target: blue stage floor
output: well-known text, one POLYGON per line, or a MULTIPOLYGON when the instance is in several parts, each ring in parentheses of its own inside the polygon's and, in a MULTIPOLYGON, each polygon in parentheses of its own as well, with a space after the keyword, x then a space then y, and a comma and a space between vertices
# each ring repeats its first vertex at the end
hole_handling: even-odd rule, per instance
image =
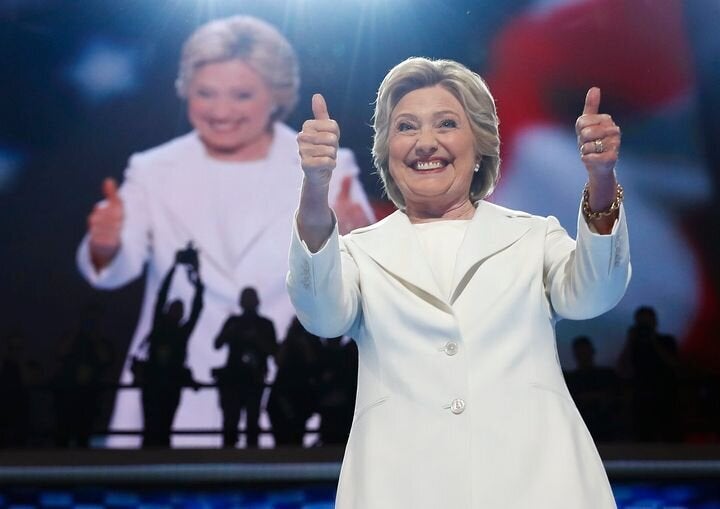
MULTIPOLYGON (((334 483, 323 483, 302 487, 263 489, 196 489, 178 487, 178 489, 128 489, 88 487, 73 489, 38 489, 28 486, 0 489, 0 507, 10 509, 50 508, 55 509, 67 508, 96 509, 106 508, 121 509, 139 508, 150 509, 200 508, 205 509, 333 509, 334 483)), ((612 483, 619 509, 720 509, 720 487, 717 480, 684 482, 624 482, 612 483)))

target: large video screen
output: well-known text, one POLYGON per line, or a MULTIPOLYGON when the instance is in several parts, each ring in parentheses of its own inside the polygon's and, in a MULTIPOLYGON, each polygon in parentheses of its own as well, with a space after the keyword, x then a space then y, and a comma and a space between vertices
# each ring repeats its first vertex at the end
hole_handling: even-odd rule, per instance
MULTIPOLYGON (((579 157, 574 125, 590 86, 602 90, 601 108, 622 128, 622 150, 616 172, 623 185, 632 260, 632 281, 621 304, 597 319, 558 323, 558 356, 565 372, 576 369, 573 339, 586 335, 592 343, 595 364, 613 369, 619 366, 638 307, 653 307, 659 331, 666 336, 689 379, 696 380, 720 370, 720 278, 715 261, 720 253, 717 185, 720 172, 719 12, 712 2, 596 0, 450 1, 140 1, 29 0, 0 2, 0 233, 2 358, 23 358, 24 379, 33 393, 11 390, 6 403, 19 410, 7 436, 30 445, 160 446, 197 447, 343 444, 352 416, 356 354, 350 338, 308 338, 293 320, 294 312, 284 291, 291 218, 297 205, 300 174, 291 161, 297 156, 296 133, 311 115, 311 94, 322 93, 343 134, 332 196, 341 222, 349 229, 378 221, 395 209, 383 191, 371 156, 373 103, 381 79, 394 64, 415 55, 458 60, 485 78, 497 102, 502 144, 501 180, 488 200, 512 209, 553 216, 575 237, 581 194, 587 176, 579 157), (238 168, 221 157, 206 165, 198 158, 198 131, 231 129, 185 97, 182 48, 195 29, 212 20, 235 15, 252 16, 270 24, 285 36, 297 55, 298 101, 267 106, 274 134, 258 145, 261 156, 238 168), (136 226, 123 234, 122 268, 104 270, 118 249, 111 242, 92 252, 87 236, 101 210, 136 226), (271 322, 252 352, 232 355, 233 319, 249 306, 271 322), (171 324, 186 360, 171 376, 158 375, 149 359, 172 359, 174 344, 151 340, 161 324, 171 324), (235 383, 256 387, 240 395, 225 389, 235 383), (224 418, 246 433, 222 433, 224 418), (143 431, 142 412, 160 431, 143 431), (250 367, 239 383, 234 365, 250 367), (159 168, 149 180, 142 171, 147 165, 159 168), (169 414, 175 433, 162 435, 169 414), (164 225, 148 233, 149 221, 164 225)), ((702 439, 718 436, 710 424, 698 432, 702 439)), ((251 129, 257 119, 249 109, 241 118, 251 129)), ((699 408, 715 408, 696 391, 699 408)))

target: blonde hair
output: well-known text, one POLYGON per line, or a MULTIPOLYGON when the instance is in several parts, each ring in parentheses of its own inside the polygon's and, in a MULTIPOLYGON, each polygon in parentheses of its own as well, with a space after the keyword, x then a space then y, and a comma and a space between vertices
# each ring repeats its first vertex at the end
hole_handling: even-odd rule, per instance
POLYGON ((285 37, 273 26, 259 19, 249 16, 234 16, 209 22, 199 27, 186 41, 183 46, 176 85, 177 94, 182 98, 187 98, 188 89, 195 72, 201 67, 207 64, 239 59, 254 69, 262 78, 270 90, 275 107, 271 116, 271 121, 284 120, 293 110, 297 103, 300 82, 298 61, 294 50, 285 37))
POLYGON ((374 126, 373 160, 382 180, 386 194, 398 208, 403 209, 405 205, 403 196, 388 169, 389 151, 389 132, 391 115, 398 102, 408 93, 418 89, 439 85, 449 91, 460 102, 468 117, 475 140, 475 147, 479 169, 473 176, 469 193, 471 202, 479 201, 491 194, 499 178, 500 144, 498 129, 498 120, 494 100, 484 80, 478 75, 459 63, 449 60, 432 60, 421 57, 409 58, 397 65, 388 72, 379 87, 375 104, 374 126))

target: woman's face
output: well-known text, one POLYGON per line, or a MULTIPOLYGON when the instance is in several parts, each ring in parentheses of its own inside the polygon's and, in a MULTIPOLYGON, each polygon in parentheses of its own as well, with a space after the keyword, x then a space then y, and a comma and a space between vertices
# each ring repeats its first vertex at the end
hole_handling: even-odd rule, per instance
POLYGON ((210 156, 222 159, 250 159, 263 156, 271 139, 269 124, 273 103, 270 91, 261 77, 256 71, 239 59, 206 64, 197 69, 189 84, 188 95, 188 113, 190 122, 199 134, 210 156))
POLYGON ((447 90, 439 85, 415 90, 406 94, 398 103, 391 114, 389 137, 389 171, 405 200, 407 209, 416 208, 430 209, 442 213, 468 202, 470 186, 476 161, 475 140, 468 118, 460 102, 447 90))

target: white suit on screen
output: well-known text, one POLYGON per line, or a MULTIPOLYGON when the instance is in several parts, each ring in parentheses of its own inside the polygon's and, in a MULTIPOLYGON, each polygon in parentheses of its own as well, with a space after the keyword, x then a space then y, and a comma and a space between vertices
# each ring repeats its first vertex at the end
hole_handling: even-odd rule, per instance
MULTIPOLYGON (((285 276, 288 270, 287 245, 292 229, 292 220, 303 175, 297 150, 296 132, 281 123, 275 123, 272 146, 265 159, 241 163, 221 161, 210 158, 197 134, 193 132, 131 157, 120 192, 125 212, 121 249, 110 265, 98 273, 91 265, 87 235, 78 249, 77 260, 80 271, 93 286, 104 289, 117 288, 138 277, 146 268, 147 276, 142 311, 121 377, 123 383, 131 383, 130 356, 146 354, 140 346, 150 330, 159 286, 174 260, 176 252, 192 241, 199 252, 200 276, 205 286, 204 307, 188 343, 187 364, 197 382, 212 383, 211 368, 225 365, 227 350, 215 350, 212 343, 229 315, 238 313, 238 301, 241 289, 247 286, 256 287, 261 301, 259 313, 273 320, 278 338, 283 337, 294 313, 285 288, 285 276)), ((175 429, 222 429, 222 417, 216 389, 188 390, 184 390, 174 422, 175 429)), ((350 198, 363 207, 368 218, 374 217, 358 177, 359 171, 351 151, 342 148, 338 154, 338 172, 331 184, 331 200, 338 196, 343 178, 351 178, 350 198)), ((142 429, 142 417, 139 390, 122 390, 118 392, 110 429, 142 429)), ((194 291, 181 267, 176 271, 168 300, 183 299, 188 314, 194 291)), ((173 437, 173 445, 220 446, 222 436, 218 433, 205 435, 182 435, 173 437)), ((109 446, 138 446, 139 436, 110 436, 109 446)))
POLYGON ((612 492, 596 448, 566 388, 557 356, 554 325, 559 318, 586 319, 610 310, 622 297, 631 275, 627 231, 623 209, 610 235, 593 234, 583 219, 579 219, 577 242, 570 238, 555 218, 533 216, 480 201, 457 254, 450 298, 443 298, 408 216, 399 211, 380 222, 340 238, 335 230, 321 250, 311 255, 294 230, 287 286, 301 322, 314 334, 331 337, 347 333, 357 340, 359 352, 358 390, 355 416, 342 467, 336 505, 340 509, 579 509, 614 509, 612 492))

